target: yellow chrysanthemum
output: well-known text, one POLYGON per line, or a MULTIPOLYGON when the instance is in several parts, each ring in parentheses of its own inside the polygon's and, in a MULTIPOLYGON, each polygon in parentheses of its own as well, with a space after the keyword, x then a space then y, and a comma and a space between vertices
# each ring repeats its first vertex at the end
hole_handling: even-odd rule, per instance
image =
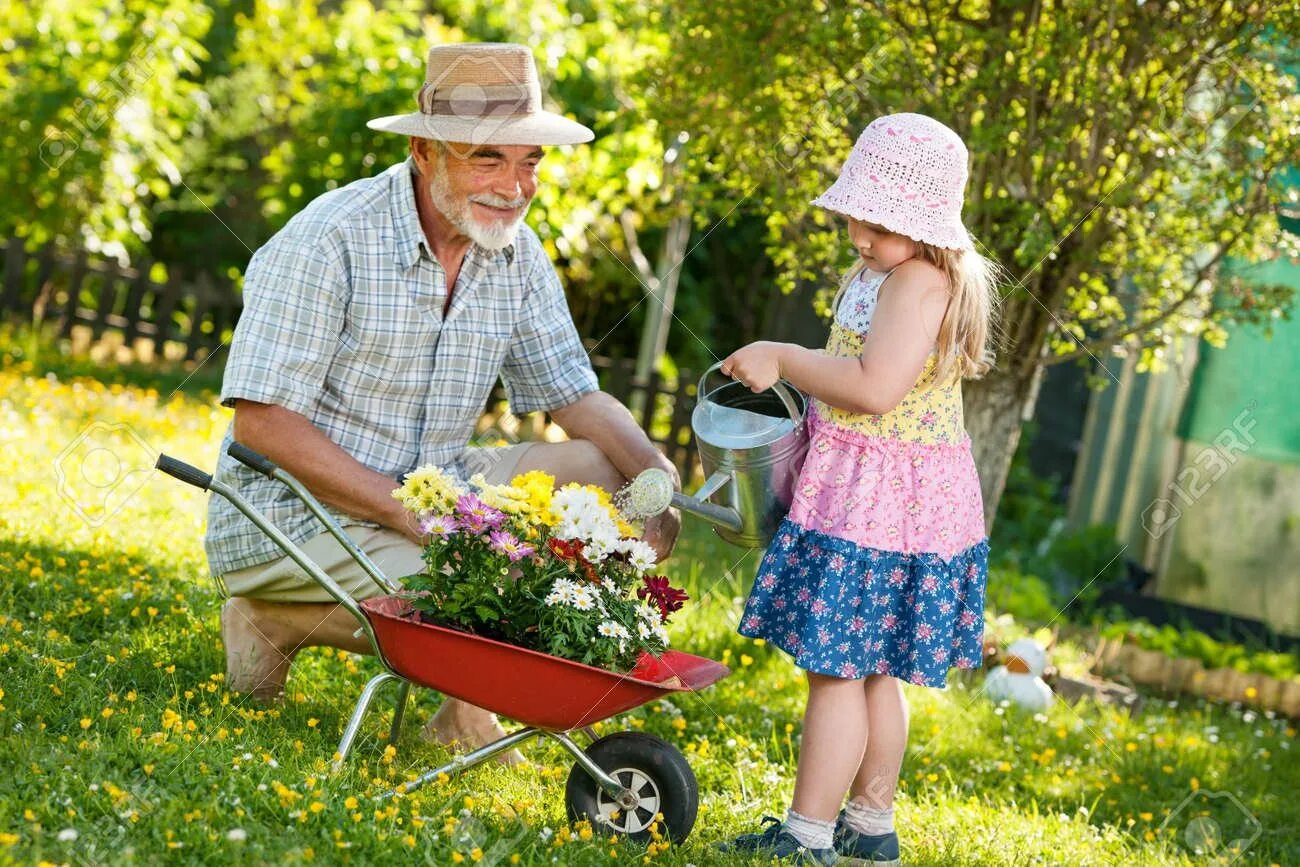
POLYGON ((528 508, 528 492, 523 489, 511 484, 495 485, 487 483, 482 474, 476 474, 469 479, 471 486, 475 488, 478 496, 485 504, 508 514, 517 515, 526 515, 528 508))
POLYGON ((526 509, 524 513, 532 523, 549 527, 556 523, 557 517, 551 512, 550 507, 554 491, 554 477, 542 471, 535 470, 513 477, 510 486, 524 492, 526 499, 526 509))
POLYGON ((430 465, 419 468, 407 475, 401 487, 393 491, 393 496, 409 510, 416 513, 435 512, 443 512, 450 509, 462 492, 455 479, 442 468, 430 465))

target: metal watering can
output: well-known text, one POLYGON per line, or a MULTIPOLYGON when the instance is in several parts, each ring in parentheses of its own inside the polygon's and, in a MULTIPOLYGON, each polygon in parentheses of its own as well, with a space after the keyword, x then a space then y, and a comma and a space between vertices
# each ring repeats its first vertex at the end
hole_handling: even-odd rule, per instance
POLYGON ((765 548, 789 509, 795 485, 808 448, 805 396, 782 380, 766 391, 757 394, 741 383, 724 377, 726 382, 711 389, 707 380, 721 369, 720 362, 707 369, 700 379, 691 422, 706 480, 693 496, 674 491, 668 475, 657 468, 644 471, 615 497, 619 508, 629 517, 651 517, 673 506, 713 523, 719 536, 738 547, 765 548))

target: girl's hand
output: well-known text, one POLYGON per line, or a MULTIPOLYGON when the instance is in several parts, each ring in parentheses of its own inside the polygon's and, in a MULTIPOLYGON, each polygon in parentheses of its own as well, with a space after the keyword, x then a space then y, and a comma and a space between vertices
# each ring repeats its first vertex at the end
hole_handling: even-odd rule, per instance
POLYGON ((773 386, 781 376, 781 360, 785 344, 767 341, 759 341, 744 347, 728 356, 723 362, 720 369, 725 374, 749 387, 755 393, 762 392, 773 386))

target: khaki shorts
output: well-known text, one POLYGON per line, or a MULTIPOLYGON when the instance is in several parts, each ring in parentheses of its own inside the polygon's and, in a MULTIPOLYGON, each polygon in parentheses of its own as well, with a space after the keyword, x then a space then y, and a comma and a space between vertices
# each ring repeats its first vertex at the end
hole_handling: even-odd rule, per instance
MULTIPOLYGON (((335 601, 287 555, 275 560, 226 573, 221 577, 228 595, 249 597, 280 602, 330 602, 335 601)), ((397 530, 347 524, 345 532, 389 578, 395 580, 423 571, 422 548, 397 530)), ((384 592, 328 532, 323 532, 298 547, 355 600, 380 595, 384 592)), ((471 448, 466 463, 474 471, 482 471, 489 484, 505 483, 514 476, 516 468, 531 442, 496 448, 471 448)))

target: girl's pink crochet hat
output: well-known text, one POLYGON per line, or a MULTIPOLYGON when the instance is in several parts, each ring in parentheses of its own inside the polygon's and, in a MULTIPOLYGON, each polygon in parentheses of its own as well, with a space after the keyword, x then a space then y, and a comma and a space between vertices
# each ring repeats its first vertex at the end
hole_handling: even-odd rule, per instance
POLYGON ((913 113, 898 113, 877 118, 860 134, 835 183, 812 204, 867 222, 876 223, 889 230, 938 247, 961 250, 973 249, 972 241, 960 218, 968 172, 966 147, 954 131, 930 117, 913 113))

